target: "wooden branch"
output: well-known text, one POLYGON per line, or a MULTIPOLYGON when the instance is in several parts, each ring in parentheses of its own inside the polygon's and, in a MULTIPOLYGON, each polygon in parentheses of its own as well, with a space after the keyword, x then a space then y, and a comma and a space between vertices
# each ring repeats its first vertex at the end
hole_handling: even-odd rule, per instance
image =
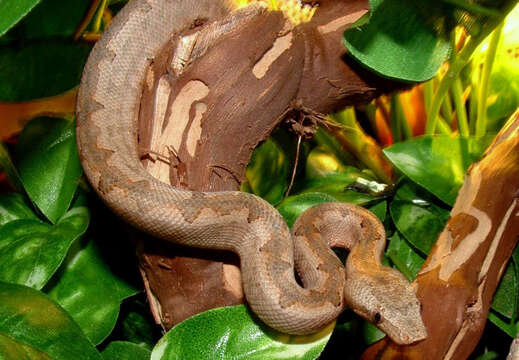
MULTIPOLYGON (((358 68, 354 69, 344 58, 346 50, 342 44, 342 32, 368 10, 368 0, 351 0, 347 1, 323 1, 312 22, 287 32, 287 22, 279 12, 270 12, 246 22, 227 35, 199 59, 187 68, 180 78, 170 75, 167 68, 179 38, 173 39, 154 60, 148 71, 141 103, 139 136, 142 153, 154 158, 158 153, 170 159, 170 163, 147 163, 150 172, 163 181, 188 189, 207 191, 236 190, 245 176, 245 170, 252 152, 258 144, 266 139, 274 128, 283 121, 283 114, 301 105, 320 113, 335 111, 349 104, 368 101, 378 94, 401 85, 392 81, 385 80, 358 68)), ((143 278, 155 319, 166 329, 190 316, 213 307, 235 304, 244 301, 236 257, 195 249, 181 249, 140 236, 138 250, 143 278)), ((187 30, 185 35, 193 34, 199 28, 187 30)))
POLYGON ((428 336, 426 340, 410 346, 397 346, 386 338, 370 347, 363 355, 362 359, 412 359, 435 360, 440 359, 457 360, 466 359, 476 347, 484 328, 493 295, 519 238, 519 109, 507 123, 487 150, 482 160, 471 167, 452 210, 450 219, 415 280, 418 296, 423 306, 423 318, 428 330, 428 336))

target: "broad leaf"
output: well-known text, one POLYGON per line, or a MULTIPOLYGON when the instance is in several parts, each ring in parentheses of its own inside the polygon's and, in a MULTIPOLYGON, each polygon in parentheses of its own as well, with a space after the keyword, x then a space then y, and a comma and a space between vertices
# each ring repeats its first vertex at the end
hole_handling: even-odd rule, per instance
POLYGON ((17 35, 27 39, 44 39, 60 37, 71 39, 76 29, 85 15, 91 2, 88 0, 69 0, 65 1, 59 0, 45 0, 28 15, 20 24, 17 35))
POLYGON ((71 250, 63 269, 58 275, 47 290, 48 295, 64 308, 80 326, 92 343, 99 344, 112 332, 118 317, 121 302, 126 298, 135 294, 139 291, 112 272, 102 255, 96 243, 91 240, 75 247, 71 250))
POLYGON ((396 167, 413 181, 429 191, 447 204, 453 206, 457 193, 463 182, 466 171, 473 162, 478 160, 492 139, 492 136, 480 139, 468 138, 452 138, 448 136, 426 136, 396 144, 383 150, 385 154, 396 167))
MULTIPOLYGON (((0 47, 0 97, 0 101, 22 101, 51 96, 60 94, 78 85, 88 55, 91 47, 89 45, 46 40, 42 42, 20 47, 0 47)), ((15 3, 22 0, 0 0, 15 3)), ((0 14, 4 13, 0 9, 0 14)))
POLYGON ((515 272, 514 265, 510 262, 502 278, 494 296, 491 305, 493 310, 494 310, 508 319, 511 319, 516 305, 516 299, 519 294, 518 293, 519 285, 518 287, 517 278, 515 272))
POLYGON ((3 14, 0 17, 0 37, 32 10, 41 0, 0 0, 0 14, 3 14))
POLYGON ((13 220, 0 228, 0 262, 2 266, 0 270, 0 281, 21 284, 40 290, 49 280, 63 261, 72 242, 86 231, 89 221, 89 214, 86 208, 81 207, 70 210, 58 223, 53 226, 38 220, 28 219, 13 220))
POLYGON ((70 205, 80 177, 82 173, 75 137, 75 123, 62 119, 38 118, 28 124, 20 135, 17 151, 20 174, 23 183, 30 198, 50 221, 54 223, 67 211, 70 205))
POLYGON ((150 351, 135 344, 130 342, 114 341, 109 344, 102 352, 103 359, 108 360, 146 360, 150 359, 151 353, 150 351))
POLYGON ((389 243, 386 254, 401 273, 410 281, 414 280, 418 272, 424 263, 424 259, 407 243, 405 239, 400 236, 398 232, 395 232, 393 236, 389 239, 389 243))
POLYGON ((15 220, 24 219, 38 220, 39 219, 27 203, 23 196, 17 193, 7 193, 0 195, 0 226, 15 220))
POLYGON ((432 78, 440 67, 450 54, 450 46, 447 40, 436 35, 435 31, 428 27, 427 23, 420 15, 418 10, 411 1, 399 0, 371 0, 371 17, 368 23, 364 24, 359 28, 353 27, 347 30, 344 38, 348 53, 363 65, 375 72, 387 77, 410 81, 422 81, 432 78))
POLYGON ((259 323, 243 305, 236 306, 215 309, 194 316, 171 329, 156 345, 151 356, 152 360, 180 359, 184 360, 211 359, 316 359, 322 351, 332 332, 334 323, 318 333, 310 336, 294 336, 278 333, 259 323))
POLYGON ((334 197, 323 193, 305 193, 305 194, 293 196, 286 198, 279 204, 277 208, 289 226, 290 228, 296 220, 304 211, 313 206, 321 204, 321 203, 337 201, 334 197))
POLYGON ((246 176, 250 187, 253 193, 261 197, 274 205, 278 204, 283 198, 285 192, 288 186, 288 163, 285 155, 279 146, 272 140, 269 139, 253 152, 251 159, 246 171, 246 176))
POLYGON ((28 287, 0 282, 0 334, 0 358, 8 360, 16 360, 26 358, 30 359, 77 360, 101 360, 101 356, 85 336, 77 325, 64 310, 42 293, 28 287), (21 353, 24 357, 18 357, 21 353))
POLYGON ((390 205, 390 211, 391 217, 397 228, 412 245, 424 255, 427 255, 436 241, 444 226, 449 217, 449 212, 433 204, 426 206, 421 206, 410 202, 399 200, 393 200, 390 205))

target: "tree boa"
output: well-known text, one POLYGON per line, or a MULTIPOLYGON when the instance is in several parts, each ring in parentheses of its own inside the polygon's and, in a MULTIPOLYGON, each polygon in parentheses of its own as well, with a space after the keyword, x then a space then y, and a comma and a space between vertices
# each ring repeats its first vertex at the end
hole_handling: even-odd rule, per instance
MULTIPOLYGON (((420 304, 412 287, 400 273, 380 264, 385 245, 384 227, 373 214, 357 206, 341 203, 330 203, 309 209, 298 219, 291 232, 278 212, 265 201, 253 195, 239 192, 195 192, 172 187, 153 178, 140 163, 137 142, 137 127, 140 99, 146 79, 146 70, 157 52, 171 39, 175 39, 176 45, 169 69, 176 82, 190 76, 189 69, 211 51, 218 48, 219 41, 227 36, 237 36, 251 21, 271 16, 282 30, 275 40, 285 39, 280 52, 286 53, 297 47, 305 54, 311 41, 298 26, 290 26, 284 17, 267 10, 261 2, 238 10, 227 0, 132 0, 122 9, 91 52, 82 78, 77 105, 77 137, 80 156, 84 170, 93 187, 106 204, 127 222, 155 236, 181 245, 234 251, 240 258, 244 291, 252 310, 268 325, 282 332, 293 334, 305 334, 317 331, 335 319, 347 304, 357 313, 378 326, 397 343, 411 343, 427 337, 420 313, 420 304), (329 246, 341 246, 350 249, 345 270, 329 246), (303 286, 296 280, 294 268, 298 273, 303 286)), ((264 60, 268 48, 255 53, 241 55, 248 65, 236 81, 248 86, 269 77, 270 65, 278 59, 264 60), (261 59, 268 62, 260 66, 261 59)), ((331 101, 325 97, 305 96, 301 89, 317 77, 317 60, 310 66, 302 60, 301 71, 294 71, 298 86, 292 88, 292 99, 314 108, 321 102, 331 101)), ((189 85, 195 82, 207 91, 200 96, 209 109, 223 98, 211 98, 211 80, 196 78, 184 83, 189 85)), ((280 116, 295 102, 288 102, 279 107, 280 116)), ((323 1, 318 12, 326 10, 327 1, 323 1)), ((211 116, 210 109, 203 116, 211 116)))

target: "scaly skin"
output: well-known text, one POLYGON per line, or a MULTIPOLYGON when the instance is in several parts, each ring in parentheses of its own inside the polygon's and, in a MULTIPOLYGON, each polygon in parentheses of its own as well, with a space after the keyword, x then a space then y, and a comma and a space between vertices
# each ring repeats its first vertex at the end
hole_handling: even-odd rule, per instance
MULTIPOLYGON (((205 60, 204 55, 217 48, 217 39, 228 34, 233 35, 250 21, 267 17, 264 5, 256 4, 233 12, 233 5, 223 0, 132 0, 118 15, 92 51, 83 74, 77 104, 77 140, 83 168, 93 187, 108 206, 126 221, 155 236, 181 245, 234 251, 240 256, 244 290, 251 308, 268 325, 280 331, 292 334, 305 334, 317 331, 335 319, 343 309, 345 296, 355 311, 373 321, 377 311, 384 320, 378 324, 395 324, 383 327, 397 343, 410 343, 424 338, 426 334, 419 313, 419 303, 405 280, 388 269, 377 270, 385 241, 383 230, 363 208, 345 204, 326 205, 320 218, 324 224, 337 221, 328 208, 345 215, 340 229, 359 235, 358 245, 353 248, 348 260, 345 285, 344 267, 326 245, 327 237, 338 238, 340 233, 323 234, 320 241, 307 241, 315 236, 303 231, 293 236, 279 213, 264 200, 249 194, 238 192, 223 192, 207 193, 182 190, 160 182, 147 173, 140 163, 137 147, 137 127, 140 98, 148 64, 168 40, 192 28, 203 19, 207 27, 200 29, 199 38, 187 48, 178 45, 176 50, 179 55, 171 70, 179 80, 189 76, 190 65, 205 60), (295 265, 306 287, 298 286, 294 274, 295 265), (294 262, 294 242, 297 240, 297 266, 294 262), (375 226, 368 231, 363 227, 365 221, 375 226), (393 322, 394 317, 402 317, 398 322, 393 322), (381 296, 378 287, 384 288, 381 296)), ((293 79, 286 80, 284 91, 290 91, 291 100, 305 97, 298 86, 301 73, 294 72, 293 79)), ((248 72, 236 80, 243 83, 269 81, 269 68, 265 78, 248 72)), ((306 46, 305 38, 296 31, 287 51, 306 46)), ((209 90, 208 100, 216 104, 220 100, 211 98, 212 84, 210 79, 197 79, 198 84, 206 84, 209 90)), ((252 69, 258 58, 243 57, 243 68, 252 69)), ((307 68, 306 84, 316 68, 312 62, 307 68)), ((288 102, 279 106, 279 116, 291 106, 288 102)), ((284 17, 272 15, 271 20, 281 22, 284 17)), ((229 82, 228 87, 233 88, 236 84, 229 82)), ((236 111, 237 116, 247 116, 236 111)))

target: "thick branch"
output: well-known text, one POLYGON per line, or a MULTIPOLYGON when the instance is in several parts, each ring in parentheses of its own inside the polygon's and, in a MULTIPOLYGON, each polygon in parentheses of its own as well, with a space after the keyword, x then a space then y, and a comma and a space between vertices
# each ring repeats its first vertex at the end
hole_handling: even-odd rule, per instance
MULTIPOLYGON (((291 30, 280 12, 270 12, 246 21, 221 39, 199 59, 185 69, 179 79, 167 70, 179 42, 177 37, 156 56, 146 79, 141 106, 140 142, 143 153, 152 156, 156 152, 170 158, 171 164, 156 162, 148 165, 151 173, 162 180, 187 189, 209 191, 236 190, 244 177, 246 166, 253 151, 283 119, 284 114, 294 107, 304 106, 320 113, 337 110, 346 105, 366 101, 396 84, 352 68, 344 59, 345 50, 341 40, 344 29, 366 12, 368 8, 367 0, 323 1, 313 21, 291 30), (174 150, 174 155, 170 155, 170 145, 174 150)), ((167 328, 196 313, 213 307, 233 304, 243 301, 239 273, 233 265, 225 265, 210 260, 222 261, 224 255, 195 249, 181 250, 159 242, 145 240, 139 250, 142 272, 151 306, 157 322, 167 328)), ((206 25, 194 27, 179 36, 191 35, 206 25)), ((236 266, 236 259, 231 256, 227 261, 236 266)))
POLYGON ((417 294, 423 305, 423 318, 428 330, 428 338, 414 345, 401 347, 396 345, 385 339, 369 348, 363 355, 363 359, 466 359, 476 347, 484 328, 493 295, 519 238, 519 110, 512 117, 487 150, 482 160, 471 167, 451 213, 451 217, 427 259, 416 280, 417 294))

